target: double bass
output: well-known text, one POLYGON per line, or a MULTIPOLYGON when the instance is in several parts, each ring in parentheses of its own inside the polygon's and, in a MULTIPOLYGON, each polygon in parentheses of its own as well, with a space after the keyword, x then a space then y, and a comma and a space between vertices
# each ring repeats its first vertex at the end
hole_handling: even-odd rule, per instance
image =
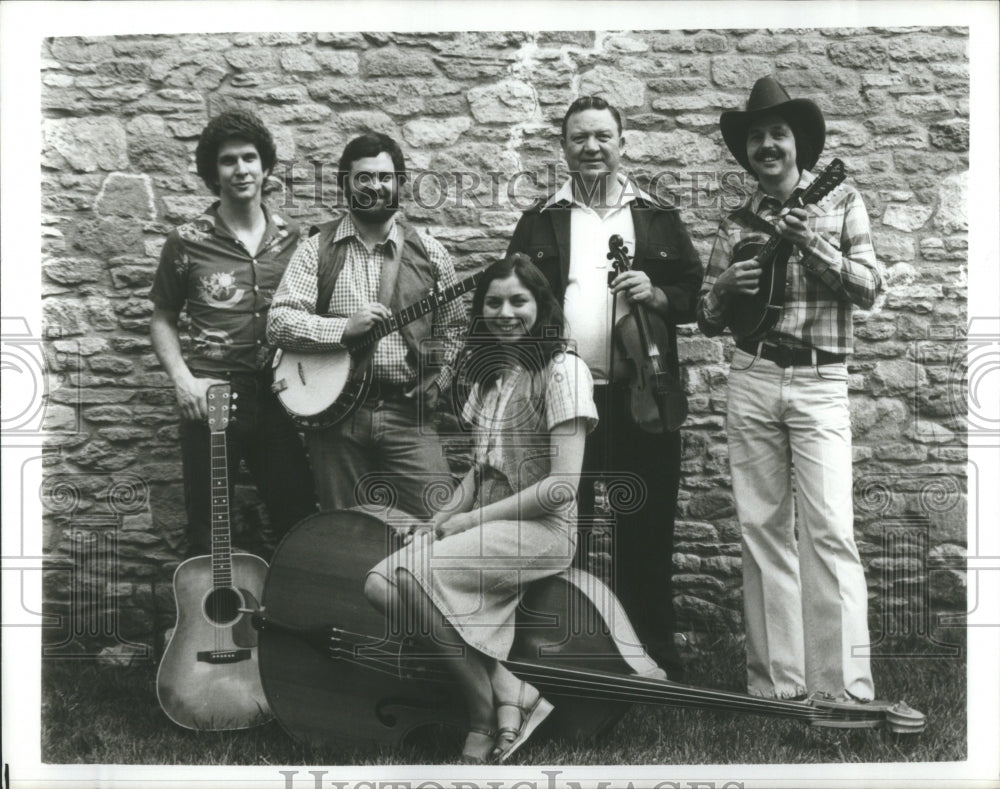
MULTIPOLYGON (((402 543, 394 528, 376 517, 357 510, 313 514, 289 532, 272 558, 263 593, 263 608, 253 619, 259 634, 259 661, 262 684, 273 715, 293 738, 310 746, 399 745, 420 728, 441 724, 466 729, 465 707, 442 657, 432 655, 416 641, 388 632, 384 616, 370 605, 362 592, 367 571, 402 543)), ((514 644, 505 665, 519 677, 535 685, 556 707, 537 733, 569 739, 586 739, 607 731, 636 703, 703 708, 793 718, 817 726, 869 728, 884 725, 897 732, 916 733, 924 728, 925 716, 905 705, 879 701, 851 706, 815 696, 804 702, 770 699, 673 683, 645 654, 619 602, 601 581, 576 567, 533 584, 526 590, 518 609, 514 644)))
MULTIPOLYGON (((616 380, 628 379, 630 391, 630 411, 634 421, 643 431, 654 433, 672 432, 680 427, 688 413, 687 399, 682 385, 676 374, 676 359, 668 359, 674 346, 668 326, 658 314, 647 309, 643 303, 633 303, 628 313, 615 321, 613 332, 612 375, 616 380)), ((621 236, 616 234, 610 237, 607 258, 613 262, 613 270, 608 274, 609 286, 612 280, 632 267, 627 248, 621 236)))

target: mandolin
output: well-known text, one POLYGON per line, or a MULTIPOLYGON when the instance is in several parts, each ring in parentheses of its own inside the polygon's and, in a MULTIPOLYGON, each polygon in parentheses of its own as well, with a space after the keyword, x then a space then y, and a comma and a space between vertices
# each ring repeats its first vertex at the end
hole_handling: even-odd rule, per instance
POLYGON ((178 565, 173 581, 177 614, 176 625, 158 668, 156 686, 160 706, 173 722, 185 728, 214 731, 243 729, 264 723, 271 718, 259 677, 256 633, 246 612, 258 608, 268 563, 255 555, 231 553, 226 434, 232 409, 229 384, 211 385, 207 393, 210 438, 212 505, 212 555, 192 557, 178 565))
MULTIPOLYGON (((732 251, 732 262, 739 262, 756 258, 760 264, 761 272, 757 293, 752 295, 740 294, 731 296, 725 312, 725 322, 737 340, 755 342, 763 338, 779 321, 784 304, 788 260, 794 249, 794 244, 778 235, 771 224, 744 208, 729 216, 741 224, 749 224, 751 228, 763 232, 766 241, 761 241, 761 236, 752 236, 736 244, 732 251)), ((789 209, 818 203, 845 179, 845 169, 842 161, 835 158, 805 190, 796 190, 782 206, 782 212, 789 209)))
MULTIPOLYGON (((295 739, 314 746, 364 744, 400 745, 414 731, 429 725, 465 726, 465 706, 440 655, 421 650, 419 642, 388 631, 384 617, 366 601, 362 591, 367 571, 401 543, 395 530, 371 515, 353 510, 319 513, 304 520, 289 533, 273 557, 264 589, 264 609, 253 618, 259 631, 261 681, 278 723, 295 739)), ((607 586, 589 573, 574 568, 530 585, 520 603, 514 644, 505 665, 518 676, 537 686, 556 707, 538 732, 570 739, 594 737, 613 727, 634 703, 680 706, 795 719, 814 726, 862 728, 886 727, 899 733, 917 733, 925 727, 925 716, 901 702, 873 701, 865 705, 839 703, 816 695, 803 702, 760 698, 746 694, 672 683, 646 655, 621 605, 607 586)))
POLYGON ((440 291, 432 293, 376 324, 350 346, 319 352, 304 352, 279 349, 274 358, 274 381, 272 389, 291 418, 300 428, 314 430, 332 427, 353 413, 364 400, 371 386, 372 377, 370 365, 378 340, 475 288, 482 274, 476 274, 440 291))

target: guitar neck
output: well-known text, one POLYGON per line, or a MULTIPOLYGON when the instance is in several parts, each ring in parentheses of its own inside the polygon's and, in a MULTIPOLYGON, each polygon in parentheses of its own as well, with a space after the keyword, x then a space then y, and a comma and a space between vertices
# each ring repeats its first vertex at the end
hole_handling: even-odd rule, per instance
POLYGON ((452 301, 469 291, 474 289, 482 275, 478 273, 438 292, 434 291, 424 298, 395 313, 376 324, 353 345, 352 349, 361 349, 374 343, 391 333, 415 321, 439 307, 452 301))
POLYGON ((213 584, 216 588, 232 586, 232 562, 227 455, 226 435, 224 431, 211 433, 211 519, 211 547, 213 584))

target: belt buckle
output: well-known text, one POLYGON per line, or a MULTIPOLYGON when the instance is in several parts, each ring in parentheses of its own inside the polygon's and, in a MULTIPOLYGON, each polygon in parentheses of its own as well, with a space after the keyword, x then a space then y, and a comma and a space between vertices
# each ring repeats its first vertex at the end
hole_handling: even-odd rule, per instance
POLYGON ((780 368, 786 368, 791 365, 793 352, 791 348, 779 345, 774 347, 774 361, 780 368))

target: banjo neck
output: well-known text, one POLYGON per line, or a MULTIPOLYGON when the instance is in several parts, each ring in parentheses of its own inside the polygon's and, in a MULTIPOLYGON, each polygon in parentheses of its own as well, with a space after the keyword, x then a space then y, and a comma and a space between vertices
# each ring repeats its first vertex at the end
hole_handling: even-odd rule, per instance
POLYGON ((371 327, 366 333, 349 345, 349 349, 353 352, 364 350, 389 334, 417 320, 442 305, 450 302, 467 292, 474 289, 483 275, 478 273, 439 291, 435 289, 425 297, 394 313, 371 327))

